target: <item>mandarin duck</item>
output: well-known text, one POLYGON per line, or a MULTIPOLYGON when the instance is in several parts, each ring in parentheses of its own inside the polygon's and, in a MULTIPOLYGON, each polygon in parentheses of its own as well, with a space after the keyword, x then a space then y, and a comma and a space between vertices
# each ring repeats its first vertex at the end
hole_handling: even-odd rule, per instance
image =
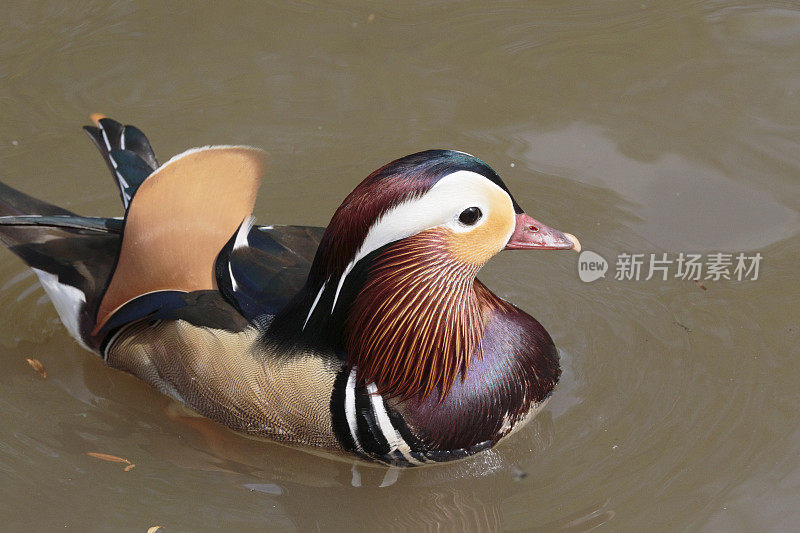
POLYGON ((550 395, 560 376, 559 358, 551 337, 537 320, 490 291, 475 275, 500 250, 566 250, 580 247, 576 237, 550 228, 525 214, 496 172, 475 156, 452 150, 429 150, 402 157, 374 171, 347 196, 326 227, 254 225, 251 214, 264 165, 264 152, 246 146, 209 146, 191 149, 160 165, 146 136, 135 127, 94 115, 95 126, 84 127, 109 167, 125 208, 124 218, 83 217, 0 184, 0 239, 33 269, 70 335, 113 368, 129 372, 208 418, 249 435, 395 466, 420 466, 466 457, 491 447, 531 419, 550 395))

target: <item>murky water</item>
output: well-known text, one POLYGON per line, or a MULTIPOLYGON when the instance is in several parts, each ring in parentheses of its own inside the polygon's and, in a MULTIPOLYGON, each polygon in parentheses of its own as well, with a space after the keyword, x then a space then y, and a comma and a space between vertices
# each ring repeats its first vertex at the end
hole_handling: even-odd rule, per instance
POLYGON ((255 210, 259 223, 325 224, 342 197, 370 171, 395 157, 426 148, 449 147, 474 153, 495 167, 529 213, 576 236, 612 263, 604 280, 581 283, 575 253, 500 254, 483 272, 484 283, 536 316, 550 330, 563 355, 564 377, 543 415, 495 450, 456 464, 399 472, 353 465, 241 437, 212 424, 178 415, 168 400, 129 376, 109 369, 70 340, 36 282, 12 254, 0 251, 0 352, 0 519, 9 530, 143 531, 157 524, 174 531, 442 529, 463 530, 712 530, 716 531, 795 530, 800 526, 800 372, 798 284, 800 240, 800 10, 791 2, 639 2, 433 3, 365 8, 357 1, 169 7, 163 2, 45 2, 4 6, 0 27, 0 178, 11 185, 83 214, 118 215, 118 198, 102 163, 79 128, 92 110, 138 125, 149 134, 162 160, 184 148, 212 143, 258 145, 270 151, 272 165, 255 210), (759 252, 764 256, 757 281, 682 281, 614 281, 615 259, 620 253, 759 252), (135 469, 87 457, 85 452, 103 452, 130 459, 135 469), (35 356, 48 370, 44 381, 24 361, 35 356))

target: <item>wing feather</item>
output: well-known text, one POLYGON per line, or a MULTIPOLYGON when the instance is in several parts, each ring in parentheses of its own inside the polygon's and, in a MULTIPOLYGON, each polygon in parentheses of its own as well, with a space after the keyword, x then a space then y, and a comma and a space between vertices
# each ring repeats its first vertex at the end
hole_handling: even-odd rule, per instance
POLYGON ((265 152, 247 147, 219 146, 190 150, 170 160, 144 181, 131 202, 127 213, 120 256, 110 283, 98 310, 95 334, 114 312, 127 302, 146 293, 162 290, 192 291, 216 289, 214 269, 217 256, 245 218, 251 214, 265 162, 265 152))

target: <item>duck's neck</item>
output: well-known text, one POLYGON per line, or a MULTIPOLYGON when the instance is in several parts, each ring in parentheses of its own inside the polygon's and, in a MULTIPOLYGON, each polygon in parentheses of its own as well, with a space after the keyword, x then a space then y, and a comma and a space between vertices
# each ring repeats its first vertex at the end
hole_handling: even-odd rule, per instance
POLYGON ((288 307, 276 316, 266 337, 288 348, 297 344, 332 350, 345 359, 348 366, 355 366, 360 383, 375 383, 381 393, 406 398, 436 394, 445 396, 460 374, 466 373, 473 355, 480 354, 484 326, 483 305, 475 289, 475 276, 482 265, 464 263, 448 252, 446 230, 432 229, 391 244, 366 257, 353 268, 338 291, 338 278, 325 276, 326 282, 310 282, 288 307))
POLYGON ((484 326, 480 302, 474 289, 475 276, 481 265, 467 264, 454 258, 446 247, 446 233, 441 230, 429 230, 390 246, 374 259, 370 265, 360 290, 355 296, 344 323, 343 345, 348 354, 348 363, 356 367, 359 380, 365 383, 375 382, 380 393, 407 398, 420 395, 425 397, 437 389, 443 396, 449 391, 459 374, 466 373, 473 355, 480 352, 484 326))

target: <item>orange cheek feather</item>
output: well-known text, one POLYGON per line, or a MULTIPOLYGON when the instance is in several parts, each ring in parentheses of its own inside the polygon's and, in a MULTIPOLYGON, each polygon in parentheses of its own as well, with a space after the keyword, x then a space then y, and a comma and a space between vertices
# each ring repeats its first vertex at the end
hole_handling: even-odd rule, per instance
POLYGON ((515 220, 513 214, 513 210, 510 205, 506 206, 509 202, 499 197, 493 197, 490 206, 490 211, 493 215, 485 222, 473 230, 462 233, 450 232, 446 239, 449 251, 457 260, 469 265, 481 266, 504 248, 515 226, 515 220))

